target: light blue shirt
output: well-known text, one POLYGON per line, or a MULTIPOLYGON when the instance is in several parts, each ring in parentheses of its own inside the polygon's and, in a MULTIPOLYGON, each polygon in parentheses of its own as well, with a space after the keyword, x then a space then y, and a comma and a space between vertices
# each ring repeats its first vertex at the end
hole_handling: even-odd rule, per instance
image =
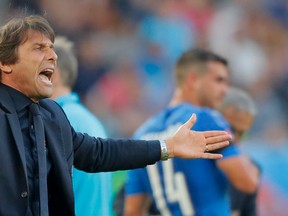
MULTIPOLYGON (((75 210, 77 216, 107 216, 112 215, 112 173, 107 172, 94 174, 81 171, 74 168, 72 180, 73 180, 73 187, 75 198, 75 210)), ((92 136, 105 138, 107 136, 103 126, 101 122, 85 107, 81 104, 78 95, 74 93, 66 95, 56 98, 56 102, 62 107, 75 131, 79 132, 86 133, 92 136)))

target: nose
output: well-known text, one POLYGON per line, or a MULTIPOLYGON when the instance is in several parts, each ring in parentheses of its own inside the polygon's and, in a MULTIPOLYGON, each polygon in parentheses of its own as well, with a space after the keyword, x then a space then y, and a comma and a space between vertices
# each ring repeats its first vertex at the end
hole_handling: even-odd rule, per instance
POLYGON ((49 54, 49 60, 54 61, 52 62, 56 62, 58 58, 58 57, 55 51, 53 50, 55 49, 51 49, 50 53, 49 54))

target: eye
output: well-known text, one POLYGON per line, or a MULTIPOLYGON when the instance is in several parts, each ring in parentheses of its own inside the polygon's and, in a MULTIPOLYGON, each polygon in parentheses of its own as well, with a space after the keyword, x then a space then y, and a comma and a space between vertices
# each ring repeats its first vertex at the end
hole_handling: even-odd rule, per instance
POLYGON ((41 46, 37 46, 33 49, 37 50, 41 50, 43 48, 41 46))

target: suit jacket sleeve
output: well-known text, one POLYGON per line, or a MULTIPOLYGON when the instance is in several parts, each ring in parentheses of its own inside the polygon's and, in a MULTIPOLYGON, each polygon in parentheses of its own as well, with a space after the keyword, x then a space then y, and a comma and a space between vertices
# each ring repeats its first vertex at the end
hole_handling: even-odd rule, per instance
POLYGON ((160 158, 160 146, 159 141, 130 140, 118 139, 106 139, 91 137, 86 134, 74 133, 74 142, 77 145, 74 145, 74 166, 79 169, 86 171, 86 172, 124 170, 144 167, 145 166, 157 162, 160 158))

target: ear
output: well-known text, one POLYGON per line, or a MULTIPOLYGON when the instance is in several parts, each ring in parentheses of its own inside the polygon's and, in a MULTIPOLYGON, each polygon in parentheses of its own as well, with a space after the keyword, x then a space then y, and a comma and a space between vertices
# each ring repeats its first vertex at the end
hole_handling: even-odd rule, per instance
POLYGON ((193 89, 197 84, 198 77, 196 73, 194 72, 189 72, 191 73, 187 74, 186 81, 187 86, 190 86, 188 87, 193 89))
POLYGON ((1 64, 3 63, 1 61, 0 63, 0 68, 2 72, 7 73, 11 73, 12 71, 12 67, 11 69, 10 65, 1 64))

